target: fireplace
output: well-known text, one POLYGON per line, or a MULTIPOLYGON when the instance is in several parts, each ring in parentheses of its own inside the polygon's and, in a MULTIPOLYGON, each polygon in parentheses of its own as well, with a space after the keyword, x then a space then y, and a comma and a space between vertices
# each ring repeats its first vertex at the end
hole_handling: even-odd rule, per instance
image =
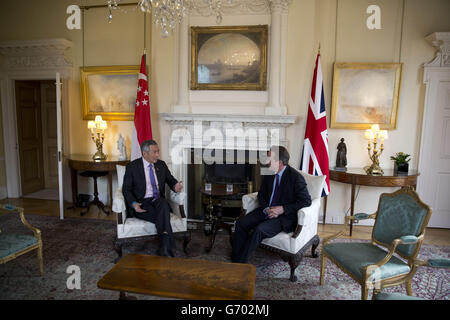
MULTIPOLYGON (((231 184, 239 188, 239 192, 236 194, 224 196, 212 199, 213 204, 216 209, 220 202, 224 221, 228 218, 234 219, 240 215, 242 206, 241 201, 243 195, 247 194, 259 189, 261 181, 260 170, 261 166, 259 162, 252 159, 249 151, 237 150, 211 150, 212 156, 216 157, 218 152, 222 153, 224 160, 229 159, 223 163, 218 163, 206 160, 199 164, 193 164, 195 149, 191 149, 191 164, 187 165, 188 178, 189 184, 187 192, 188 198, 194 200, 188 202, 189 219, 194 220, 205 220, 206 208, 209 203, 209 197, 198 191, 207 183, 214 184, 231 184), (234 162, 229 160, 234 158, 234 162)), ((205 151, 201 150, 202 154, 205 151)))
POLYGON ((161 113, 160 116, 170 125, 168 141, 170 158, 168 163, 171 167, 171 172, 178 180, 182 180, 187 194, 184 205, 187 215, 188 221, 204 221, 205 207, 200 189, 206 182, 224 184, 231 183, 239 186, 240 193, 222 200, 224 218, 226 214, 231 217, 238 216, 241 212, 241 195, 259 190, 261 165, 258 163, 258 159, 269 150, 271 145, 281 145, 289 148, 289 144, 286 138, 286 128, 296 122, 297 115, 224 114, 173 113, 161 113))

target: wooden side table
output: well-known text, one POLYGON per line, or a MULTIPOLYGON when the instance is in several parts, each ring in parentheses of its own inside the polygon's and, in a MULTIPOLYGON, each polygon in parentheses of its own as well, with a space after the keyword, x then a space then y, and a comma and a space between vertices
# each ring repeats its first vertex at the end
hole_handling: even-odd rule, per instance
MULTIPOLYGON (((111 207, 112 205, 112 175, 116 170, 116 165, 125 165, 129 163, 129 160, 119 160, 118 157, 108 156, 108 159, 99 161, 94 161, 91 155, 72 154, 68 158, 68 164, 71 171, 72 197, 73 202, 73 206, 75 209, 77 204, 78 190, 78 178, 77 171, 84 171, 107 172, 108 176, 109 190, 109 197, 111 207)), ((99 200, 98 202, 103 205, 99 200)), ((99 208, 102 209, 100 204, 99 208)))
MULTIPOLYGON (((347 184, 351 184, 351 216, 354 216, 355 192, 356 185, 382 187, 399 187, 412 186, 415 190, 417 183, 417 179, 419 175, 418 171, 414 170, 409 171, 408 174, 394 174, 393 169, 384 169, 384 175, 368 175, 363 168, 350 168, 346 171, 329 170, 330 180, 347 184)), ((325 224, 327 205, 327 195, 324 199, 324 211, 323 224, 325 224)), ((353 219, 350 222, 350 236, 352 236, 353 219)))
POLYGON ((210 252, 213 246, 217 232, 222 228, 226 229, 230 236, 230 243, 232 238, 232 225, 226 223, 222 220, 221 203, 221 198, 227 196, 234 195, 240 192, 240 188, 234 184, 232 192, 227 192, 226 188, 227 184, 211 184, 211 191, 206 191, 204 185, 200 190, 201 193, 209 197, 209 206, 210 214, 209 218, 212 222, 210 243, 206 250, 208 252, 210 252), (219 201, 219 206, 218 211, 216 216, 213 215, 213 198, 218 199, 219 201))

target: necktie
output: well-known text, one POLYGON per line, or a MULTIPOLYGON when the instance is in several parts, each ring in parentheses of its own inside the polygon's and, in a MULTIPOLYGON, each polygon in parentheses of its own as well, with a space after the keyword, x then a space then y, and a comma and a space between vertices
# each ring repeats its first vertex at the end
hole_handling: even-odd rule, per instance
POLYGON ((279 176, 280 175, 276 174, 275 179, 275 184, 273 193, 272 198, 270 205, 270 206, 274 206, 275 204, 275 200, 279 186, 279 176))
POLYGON ((157 199, 160 197, 158 188, 157 186, 155 177, 153 171, 152 166, 153 168, 153 164, 150 164, 149 167, 149 173, 150 181, 152 188, 153 192, 153 196, 156 200, 157 199))

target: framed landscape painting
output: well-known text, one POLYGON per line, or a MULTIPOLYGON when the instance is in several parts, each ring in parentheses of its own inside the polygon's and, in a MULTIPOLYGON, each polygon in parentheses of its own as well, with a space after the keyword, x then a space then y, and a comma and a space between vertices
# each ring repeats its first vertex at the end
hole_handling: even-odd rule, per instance
POLYGON ((197 27, 191 27, 191 90, 266 90, 267 74, 267 49, 268 25, 256 25, 254 26, 197 27))
POLYGON ((379 124, 381 129, 396 129, 402 68, 402 63, 335 63, 334 68, 332 101, 331 120, 330 128, 353 129, 369 129, 371 124, 379 124))
POLYGON ((80 68, 81 93, 82 97, 83 120, 93 120, 96 115, 101 115, 104 120, 121 120, 132 121, 134 118, 134 109, 137 93, 138 77, 140 66, 115 66, 83 67, 80 68))

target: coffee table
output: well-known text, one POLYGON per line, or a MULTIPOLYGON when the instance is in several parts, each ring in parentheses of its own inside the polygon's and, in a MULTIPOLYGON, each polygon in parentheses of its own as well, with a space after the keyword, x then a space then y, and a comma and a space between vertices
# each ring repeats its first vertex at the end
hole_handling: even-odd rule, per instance
POLYGON ((215 261, 165 257, 141 254, 129 254, 124 257, 98 281, 97 286, 102 289, 120 291, 120 299, 126 299, 125 292, 184 299, 204 300, 208 299, 217 300, 226 300, 253 299, 254 295, 255 276, 256 268, 250 264, 231 263, 215 261))

